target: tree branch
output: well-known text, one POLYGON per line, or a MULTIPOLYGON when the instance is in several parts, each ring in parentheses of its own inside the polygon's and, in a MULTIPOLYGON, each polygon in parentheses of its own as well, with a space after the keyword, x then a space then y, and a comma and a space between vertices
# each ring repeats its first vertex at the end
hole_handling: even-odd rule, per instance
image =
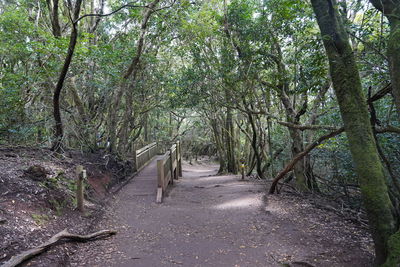
POLYGON ((367 102, 370 103, 374 102, 384 97, 384 96, 392 91, 392 87, 391 83, 389 83, 372 96, 368 98, 367 102))
POLYGON ((334 126, 326 125, 302 125, 288 122, 282 121, 276 121, 278 124, 291 128, 297 129, 302 131, 307 130, 322 130, 320 129, 329 130, 338 130, 338 127, 334 126))
POLYGON ((380 127, 378 128, 377 126, 376 131, 378 133, 386 133, 390 132, 391 133, 395 133, 400 134, 400 128, 394 126, 388 125, 386 127, 380 128, 380 127))
POLYGON ((109 13, 105 14, 86 14, 80 17, 74 21, 73 20, 73 24, 77 24, 78 22, 84 18, 89 17, 106 17, 114 14, 120 11, 125 8, 149 8, 149 6, 147 5, 134 5, 133 3, 129 3, 125 5, 124 5, 109 13))
POLYGON ((344 132, 344 127, 341 128, 336 130, 326 135, 324 135, 319 138, 311 144, 307 146, 304 150, 295 156, 285 167, 274 179, 271 185, 269 192, 269 194, 273 194, 275 191, 278 183, 288 172, 292 170, 295 164, 305 156, 312 150, 326 140, 336 136, 344 132))

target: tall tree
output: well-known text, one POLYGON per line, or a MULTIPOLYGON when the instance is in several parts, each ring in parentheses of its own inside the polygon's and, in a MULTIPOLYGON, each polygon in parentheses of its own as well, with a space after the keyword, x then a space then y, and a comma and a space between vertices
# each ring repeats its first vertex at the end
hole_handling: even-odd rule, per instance
POLYGON ((399 118, 400 118, 400 0, 370 0, 371 3, 386 16, 389 22, 390 28, 390 33, 389 38, 387 42, 387 57, 389 61, 389 68, 391 77, 392 85, 392 91, 397 109, 399 118))
MULTIPOLYGON (((132 112, 132 94, 131 90, 133 90, 138 75, 140 62, 144 48, 144 44, 148 25, 151 15, 155 12, 155 8, 161 0, 154 0, 148 4, 146 8, 143 12, 143 17, 140 26, 140 35, 136 45, 136 53, 131 62, 128 68, 123 75, 121 82, 121 85, 117 89, 111 102, 109 114, 109 119, 108 126, 109 124, 110 151, 115 152, 117 148, 117 118, 119 109, 123 96, 126 95, 127 97, 127 112, 126 110, 124 118, 131 116, 132 112)), ((126 119, 123 125, 126 127, 126 123, 126 119)))
POLYGON ((393 208, 389 197, 383 169, 376 146, 373 135, 366 102, 362 89, 361 81, 356 63, 342 19, 338 11, 338 6, 336 0, 313 0, 311 1, 321 32, 322 38, 329 61, 331 76, 335 92, 340 108, 342 118, 349 143, 350 149, 361 188, 364 203, 367 213, 375 246, 376 260, 376 264, 381 264, 386 261, 388 254, 388 243, 389 237, 395 232, 395 222, 392 212, 393 208))
POLYGON ((53 151, 60 152, 62 148, 63 131, 63 127, 60 109, 60 97, 62 88, 71 63, 77 41, 78 35, 78 28, 77 21, 79 17, 82 1, 83 0, 77 0, 73 8, 71 2, 69 2, 69 7, 72 13, 71 20, 72 29, 70 36, 70 40, 66 57, 57 82, 53 97, 53 114, 55 121, 55 137, 54 142, 52 148, 53 151))
POLYGON ((57 38, 60 38, 62 33, 61 32, 61 27, 59 21, 59 0, 46 0, 47 5, 49 12, 50 19, 52 27, 52 31, 53 35, 57 38))

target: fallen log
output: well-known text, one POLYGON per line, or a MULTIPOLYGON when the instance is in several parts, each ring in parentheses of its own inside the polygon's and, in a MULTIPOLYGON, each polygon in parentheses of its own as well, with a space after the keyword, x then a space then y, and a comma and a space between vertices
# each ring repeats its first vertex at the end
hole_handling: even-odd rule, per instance
POLYGON ((14 256, 9 260, 2 265, 2 267, 14 267, 31 258, 42 253, 57 243, 62 239, 67 239, 65 240, 71 241, 84 242, 93 240, 116 234, 116 231, 110 230, 105 230, 99 231, 91 234, 85 235, 70 234, 66 229, 63 230, 52 237, 47 241, 34 248, 30 249, 19 254, 14 256))

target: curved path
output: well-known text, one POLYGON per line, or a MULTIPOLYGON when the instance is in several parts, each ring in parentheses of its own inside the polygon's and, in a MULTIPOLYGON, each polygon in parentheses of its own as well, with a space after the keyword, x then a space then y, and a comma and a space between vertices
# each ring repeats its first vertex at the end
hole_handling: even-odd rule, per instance
MULTIPOLYGON (((145 267, 162 266, 369 266, 371 257, 366 248, 362 248, 358 244, 360 237, 353 228, 347 231, 340 225, 313 224, 310 220, 302 220, 302 214, 297 214, 293 208, 297 203, 286 203, 287 209, 281 206, 281 201, 270 197, 267 204, 264 195, 265 189, 263 185, 254 181, 240 181, 238 176, 216 176, 217 166, 203 165, 183 165, 183 179, 177 181, 162 204, 155 204, 155 192, 149 193, 137 188, 140 179, 135 178, 119 192, 99 228, 112 228, 118 230, 118 234, 107 240, 101 240, 81 245, 78 252, 70 259, 70 266, 141 266, 145 267), (349 235, 349 240, 343 237, 343 233, 349 235), (284 265, 280 263, 291 263, 284 265)), ((148 174, 155 169, 153 162, 141 172, 148 174)), ((328 215, 327 220, 333 220, 328 215)))

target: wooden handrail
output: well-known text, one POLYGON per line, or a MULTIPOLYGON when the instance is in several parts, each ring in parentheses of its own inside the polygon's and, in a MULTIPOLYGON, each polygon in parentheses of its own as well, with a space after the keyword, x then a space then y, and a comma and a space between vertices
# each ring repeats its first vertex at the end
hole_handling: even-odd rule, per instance
POLYGON ((149 144, 140 149, 134 151, 135 167, 136 171, 138 171, 142 168, 156 155, 157 155, 158 151, 157 143, 155 142, 150 144, 149 144))
POLYGON ((173 144, 169 150, 159 159, 157 161, 158 185, 156 202, 161 204, 163 195, 167 189, 168 185, 173 184, 174 180, 182 176, 182 165, 181 148, 179 140, 177 143, 173 144))
POLYGON ((147 152, 145 151, 155 146, 157 146, 157 143, 155 142, 152 143, 147 145, 140 149, 136 150, 136 154, 138 155, 144 152, 147 152))

